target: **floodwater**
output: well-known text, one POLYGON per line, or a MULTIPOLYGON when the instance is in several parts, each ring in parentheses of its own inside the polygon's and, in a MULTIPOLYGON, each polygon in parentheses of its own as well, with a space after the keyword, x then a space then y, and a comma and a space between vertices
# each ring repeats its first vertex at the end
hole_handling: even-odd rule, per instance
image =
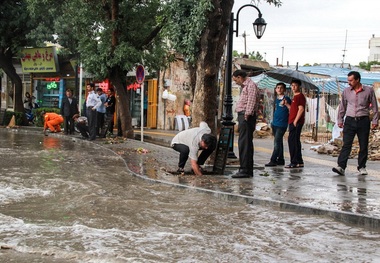
POLYGON ((207 194, 188 189, 153 183, 132 176, 119 156, 93 143, 36 134, 20 133, 16 131, 0 129, 0 262, 159 262, 380 262, 380 233, 337 222, 329 218, 274 210, 266 207, 254 206, 231 201, 224 201, 207 194))

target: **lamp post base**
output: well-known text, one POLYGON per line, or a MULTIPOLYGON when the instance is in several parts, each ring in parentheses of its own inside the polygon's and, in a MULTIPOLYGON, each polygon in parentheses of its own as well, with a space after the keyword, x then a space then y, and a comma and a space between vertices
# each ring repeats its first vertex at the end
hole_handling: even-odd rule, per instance
POLYGON ((231 121, 226 121, 226 120, 222 122, 222 123, 224 127, 229 127, 231 130, 231 139, 230 139, 228 151, 227 158, 232 159, 237 159, 237 157, 234 152, 234 128, 235 122, 231 121))

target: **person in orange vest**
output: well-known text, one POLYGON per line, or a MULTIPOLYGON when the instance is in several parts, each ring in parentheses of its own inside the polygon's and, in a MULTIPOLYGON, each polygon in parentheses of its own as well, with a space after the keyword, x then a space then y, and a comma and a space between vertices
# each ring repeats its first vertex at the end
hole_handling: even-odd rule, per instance
POLYGON ((190 107, 191 105, 191 101, 189 99, 185 99, 184 102, 184 108, 183 106, 184 115, 188 117, 191 117, 191 111, 190 107))
POLYGON ((46 131, 48 127, 49 129, 52 133, 61 132, 61 128, 60 126, 63 122, 64 120, 62 116, 56 113, 52 112, 48 113, 43 111, 42 112, 41 114, 44 119, 44 129, 43 131, 46 136, 46 131))

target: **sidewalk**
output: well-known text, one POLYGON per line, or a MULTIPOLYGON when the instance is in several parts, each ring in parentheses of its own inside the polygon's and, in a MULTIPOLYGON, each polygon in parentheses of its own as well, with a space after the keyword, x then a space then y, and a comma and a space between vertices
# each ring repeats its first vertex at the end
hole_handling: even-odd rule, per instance
MULTIPOLYGON (((140 130, 135 130, 135 140, 118 138, 110 139, 98 139, 92 142, 79 139, 80 135, 68 136, 61 134, 49 134, 49 136, 55 136, 65 139, 70 139, 80 143, 90 143, 111 151, 124 159, 128 170, 136 176, 155 183, 163 183, 178 187, 188 188, 189 190, 206 192, 222 200, 242 201, 252 205, 262 205, 278 209, 314 215, 328 216, 349 224, 353 224, 376 230, 380 229, 380 166, 380 162, 368 161, 367 166, 368 176, 358 176, 356 169, 356 159, 349 160, 349 165, 346 171, 346 176, 339 176, 332 172, 331 168, 336 165, 336 158, 328 155, 321 155, 309 148, 314 145, 303 143, 303 154, 306 168, 287 169, 282 166, 276 167, 263 167, 269 160, 272 150, 273 143, 272 138, 260 139, 254 139, 255 151, 255 169, 253 178, 235 179, 230 177, 238 170, 238 161, 234 159, 229 159, 224 175, 210 175, 198 176, 190 175, 178 176, 169 172, 177 169, 178 153, 169 147, 172 137, 179 132, 173 131, 152 130, 144 129, 144 141, 141 142, 140 130)), ((32 133, 41 132, 40 128, 22 127, 17 130, 32 133)), ((285 155, 288 162, 289 156, 285 142, 285 155)), ((190 172, 190 165, 188 160, 185 170, 190 172)), ((212 171, 212 164, 206 166, 207 171, 212 171)), ((235 137, 234 153, 238 155, 235 137)))
MULTIPOLYGON (((293 169, 287 169, 282 166, 276 167, 265 167, 264 164, 268 162, 272 152, 273 138, 254 138, 255 151, 255 165, 259 168, 254 171, 254 177, 245 179, 232 179, 230 175, 236 172, 238 165, 238 161, 229 159, 234 165, 227 164, 225 175, 210 175, 201 177, 191 176, 171 176, 162 169, 157 175, 160 180, 178 183, 183 186, 188 186, 209 191, 213 194, 222 198, 230 200, 242 199, 248 203, 274 206, 283 209, 305 213, 327 215, 348 223, 352 223, 372 228, 380 228, 380 167, 380 161, 367 161, 368 176, 359 176, 356 169, 357 159, 350 159, 346 172, 346 176, 338 176, 330 170, 336 165, 336 157, 320 154, 311 150, 312 144, 303 143, 303 155, 305 163, 305 168, 293 169)), ((155 152, 157 148, 166 158, 161 162, 167 164, 166 169, 172 171, 177 168, 178 154, 169 147, 172 137, 179 131, 168 131, 144 129, 144 142, 141 142, 140 130, 135 130, 135 138, 134 145, 140 145, 155 152), (151 143, 156 144, 153 149, 151 143)), ((284 141, 286 162, 290 160, 286 141, 284 141)), ((238 157, 237 140, 235 136, 234 151, 238 157)), ((185 170, 191 170, 189 163, 185 170)), ((206 168, 211 171, 212 165, 206 168)))

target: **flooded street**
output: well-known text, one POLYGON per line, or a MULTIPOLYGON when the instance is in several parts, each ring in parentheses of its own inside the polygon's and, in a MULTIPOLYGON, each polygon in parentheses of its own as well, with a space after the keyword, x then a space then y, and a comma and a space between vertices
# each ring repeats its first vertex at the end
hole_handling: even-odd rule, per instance
POLYGON ((326 217, 305 215, 275 210, 270 208, 217 199, 210 195, 189 189, 154 183, 135 177, 128 171, 122 158, 107 149, 89 142, 31 133, 24 133, 0 129, 0 246, 0 262, 177 262, 380 262, 380 233, 341 223, 326 217))

